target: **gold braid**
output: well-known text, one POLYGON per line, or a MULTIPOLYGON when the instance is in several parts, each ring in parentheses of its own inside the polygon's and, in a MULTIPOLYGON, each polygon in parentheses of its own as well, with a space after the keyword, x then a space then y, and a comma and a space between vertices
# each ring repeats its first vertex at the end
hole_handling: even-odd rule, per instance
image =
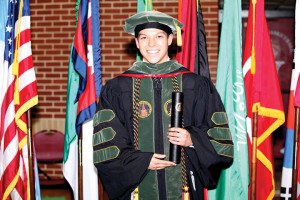
MULTIPOLYGON (((183 190, 184 192, 188 192, 187 178, 186 167, 184 152, 184 148, 181 148, 181 154, 182 170, 182 178, 183 190)), ((174 92, 179 92, 179 90, 178 81, 176 76, 173 76, 172 79, 172 83, 174 92)), ((184 126, 183 123, 183 119, 182 122, 182 126, 184 126)))
POLYGON ((134 89, 134 94, 133 111, 134 113, 133 118, 133 126, 134 138, 134 142, 135 150, 138 150, 138 125, 139 107, 139 97, 140 87, 141 79, 138 78, 136 81, 134 89))
MULTIPOLYGON (((133 98, 133 126, 134 138, 134 142, 135 150, 138 150, 138 129, 139 123, 138 125, 139 109, 139 97, 140 87, 141 79, 137 78, 136 81, 134 89, 133 98)), ((137 186, 134 191, 134 195, 133 196, 134 200, 138 200, 139 198, 139 191, 137 186)), ((134 79, 133 80, 134 82, 134 79)))

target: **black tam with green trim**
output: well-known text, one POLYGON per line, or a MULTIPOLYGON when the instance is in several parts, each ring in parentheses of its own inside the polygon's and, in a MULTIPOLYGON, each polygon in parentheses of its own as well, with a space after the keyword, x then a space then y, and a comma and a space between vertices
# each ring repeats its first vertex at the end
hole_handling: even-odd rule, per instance
POLYGON ((164 31, 169 34, 171 34, 171 33, 175 35, 177 33, 177 29, 176 27, 177 25, 180 29, 184 26, 181 22, 174 18, 166 14, 156 11, 143 11, 132 16, 125 20, 125 26, 123 27, 125 31, 126 32, 137 37, 139 31, 140 31, 147 28, 155 28, 160 29, 164 31))

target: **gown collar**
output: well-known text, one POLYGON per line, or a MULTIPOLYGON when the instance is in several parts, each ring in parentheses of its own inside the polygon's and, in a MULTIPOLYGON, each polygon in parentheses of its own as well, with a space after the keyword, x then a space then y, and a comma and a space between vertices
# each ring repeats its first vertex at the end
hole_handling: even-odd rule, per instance
POLYGON ((175 60, 171 60, 158 64, 153 64, 146 62, 141 61, 135 62, 131 68, 130 67, 129 71, 133 71, 138 73, 147 74, 166 74, 174 71, 180 69, 178 68, 183 67, 182 65, 178 64, 179 63, 175 60))

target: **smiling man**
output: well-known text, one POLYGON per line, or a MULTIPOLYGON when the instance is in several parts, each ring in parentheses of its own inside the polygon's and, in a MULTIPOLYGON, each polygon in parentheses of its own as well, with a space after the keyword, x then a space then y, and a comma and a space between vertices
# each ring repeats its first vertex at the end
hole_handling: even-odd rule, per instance
POLYGON ((173 35, 174 34, 168 34, 164 31, 159 29, 154 28, 150 28, 148 29, 144 29, 140 31, 139 32, 137 38, 135 39, 137 48, 141 51, 140 52, 143 56, 143 61, 154 64, 159 64, 168 60, 169 59, 168 54, 168 46, 172 43, 173 35))
POLYGON ((126 32, 135 36, 136 45, 143 57, 141 62, 135 62, 129 70, 117 77, 107 82, 102 90, 100 99, 94 119, 94 134, 93 138, 94 150, 94 162, 104 187, 111 199, 147 199, 151 200, 160 199, 204 199, 203 188, 215 188, 221 171, 232 163, 233 155, 233 146, 227 120, 227 116, 220 98, 212 82, 208 79, 190 72, 176 61, 169 59, 168 48, 178 30, 183 27, 182 23, 166 14, 155 11, 148 11, 139 13, 127 19, 124 28, 126 32), (183 110, 184 128, 170 128, 171 113, 170 108, 173 91, 180 91, 184 93, 183 110), (182 146, 181 158, 182 162, 178 164, 168 161, 170 143, 182 146))

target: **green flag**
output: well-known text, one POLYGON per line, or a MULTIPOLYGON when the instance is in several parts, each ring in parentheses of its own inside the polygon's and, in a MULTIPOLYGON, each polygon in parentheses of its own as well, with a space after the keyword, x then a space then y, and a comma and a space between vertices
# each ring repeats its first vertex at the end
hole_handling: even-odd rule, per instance
MULTIPOLYGON (((137 13, 145 11, 151 11, 153 8, 152 1, 150 0, 137 0, 137 13)), ((141 58, 139 54, 137 54, 137 58, 136 59, 137 61, 141 61, 141 58)))
MULTIPOLYGON (((75 71, 73 62, 72 61, 72 57, 74 38, 71 47, 69 59, 68 76, 67 98, 66 107, 65 135, 64 145, 63 166, 63 173, 65 178, 70 185, 73 191, 74 200, 78 200, 78 143, 76 129, 76 124, 77 112, 78 102, 74 103, 76 98, 79 85, 79 74, 75 71)), ((78 13, 80 0, 77 0, 76 7, 76 22, 78 21, 78 13)), ((75 29, 76 30, 77 25, 76 23, 75 29)))
POLYGON ((153 8, 152 1, 150 0, 137 0, 137 13, 144 11, 151 11, 153 8))
POLYGON ((76 126, 77 110, 78 102, 73 102, 75 101, 79 85, 79 76, 74 69, 74 65, 72 61, 72 57, 73 43, 72 44, 69 61, 68 80, 67 100, 66 107, 65 135, 64 145, 63 166, 63 172, 64 176, 69 183, 73 191, 75 199, 78 199, 78 143, 77 139, 76 126))
MULTIPOLYGON (((76 140, 77 136, 76 129, 76 124, 77 112, 78 102, 75 102, 79 85, 79 76, 77 72, 76 72, 74 68, 74 64, 72 60, 72 53, 73 51, 74 37, 71 46, 70 54, 69 58, 68 75, 67 97, 66 108, 66 113, 65 130, 64 151, 63 159, 63 163, 66 163, 68 159, 70 148, 71 143, 72 143, 76 140)), ((80 0, 77 0, 75 8, 76 10, 76 20, 75 31, 77 27, 78 15, 80 0)))
POLYGON ((213 190, 208 191, 209 200, 218 199, 216 200, 248 199, 249 169, 247 132, 246 123, 246 119, 247 111, 245 93, 242 64, 242 38, 241 29, 242 25, 241 20, 241 0, 225 0, 224 3, 222 22, 221 36, 218 63, 216 87, 220 95, 226 110, 229 120, 229 125, 232 135, 234 146, 234 161, 230 168, 222 171, 217 188, 213 190))
POLYGON ((77 94, 79 83, 79 76, 75 70, 74 69, 74 65, 72 61, 72 55, 73 43, 72 43, 69 62, 68 79, 67 97, 66 110, 65 134, 64 149, 64 156, 63 158, 64 164, 68 159, 70 144, 76 140, 76 135, 77 137, 76 130, 76 126, 77 110, 78 102, 74 103, 77 94))

